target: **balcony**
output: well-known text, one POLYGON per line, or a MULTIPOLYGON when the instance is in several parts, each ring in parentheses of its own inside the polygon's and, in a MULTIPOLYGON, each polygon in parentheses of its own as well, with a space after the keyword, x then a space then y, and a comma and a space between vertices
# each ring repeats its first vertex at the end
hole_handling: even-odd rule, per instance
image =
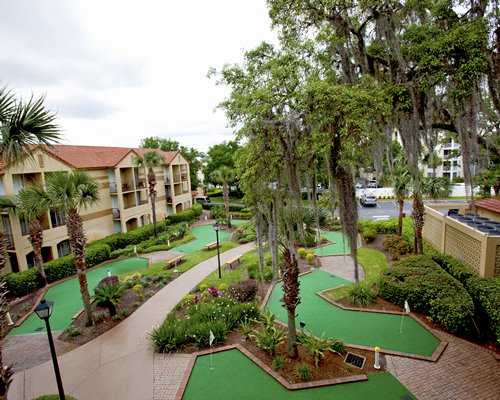
POLYGON ((175 174, 173 178, 174 179, 174 183, 180 183, 181 181, 181 174, 175 174))
POLYGON ((110 193, 115 193, 116 195, 117 191, 117 186, 116 182, 109 182, 109 187, 110 193))
POLYGON ((143 179, 139 179, 138 181, 137 179, 136 185, 136 189, 145 189, 146 187, 146 181, 143 179))
POLYGON ((172 204, 173 202, 173 201, 172 197, 169 196, 168 195, 166 200, 167 204, 172 204))
POLYGON ((169 176, 165 176, 164 178, 164 182, 167 186, 168 185, 171 183, 171 180, 169 176))
POLYGON ((186 174, 181 174, 181 180, 187 182, 188 178, 188 175, 186 174))
POLYGON ((133 181, 125 181, 123 182, 122 183, 122 192, 127 192, 134 191, 134 185, 133 181))
POLYGON ((112 208, 112 211, 113 219, 120 219, 120 209, 116 208, 112 208))

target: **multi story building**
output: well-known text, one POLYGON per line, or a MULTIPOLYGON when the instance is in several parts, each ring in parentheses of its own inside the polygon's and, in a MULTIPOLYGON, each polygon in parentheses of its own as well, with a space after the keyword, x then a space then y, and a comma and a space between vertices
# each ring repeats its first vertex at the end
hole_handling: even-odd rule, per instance
MULTIPOLYGON (((51 148, 39 147, 34 150, 33 157, 21 163, 0 164, 0 195, 16 195, 21 189, 34 184, 43 184, 47 173, 59 171, 84 170, 99 183, 100 191, 100 203, 81 212, 88 241, 96 240, 114 233, 129 231, 152 222, 151 206, 148 194, 147 171, 134 165, 133 159, 152 149, 86 146, 56 145, 51 148)), ((155 150, 165 158, 162 165, 155 169, 157 184, 156 212, 158 221, 165 219, 167 215, 179 212, 191 207, 192 203, 189 164, 179 151, 167 152, 155 150)), ((33 251, 28 239, 27 223, 22 217, 1 213, 1 228, 4 232, 8 243, 8 270, 17 271, 35 266, 33 251)), ((70 251, 65 221, 65 215, 57 210, 52 210, 43 217, 44 239, 42 254, 44 262, 67 255, 70 251)))
POLYGON ((436 146, 435 151, 442 160, 441 165, 437 166, 435 171, 427 166, 425 168, 425 176, 431 177, 434 176, 446 178, 452 181, 457 178, 463 177, 462 158, 460 150, 460 145, 453 137, 448 137, 444 143, 436 146))

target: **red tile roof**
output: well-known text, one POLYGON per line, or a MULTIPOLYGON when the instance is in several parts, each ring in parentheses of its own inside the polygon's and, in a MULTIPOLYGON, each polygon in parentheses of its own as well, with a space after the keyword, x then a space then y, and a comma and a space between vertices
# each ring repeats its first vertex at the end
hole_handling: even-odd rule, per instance
POLYGON ((166 152, 156 149, 133 148, 115 147, 91 146, 55 145, 51 148, 45 148, 46 152, 75 168, 105 168, 114 167, 125 157, 131 153, 134 153, 142 157, 145 152, 154 150, 163 155, 165 164, 169 165, 178 153, 177 151, 170 152, 166 152))
POLYGON ((478 207, 492 211, 500 214, 500 200, 499 200, 495 198, 484 198, 486 199, 475 200, 474 203, 476 207, 478 207))

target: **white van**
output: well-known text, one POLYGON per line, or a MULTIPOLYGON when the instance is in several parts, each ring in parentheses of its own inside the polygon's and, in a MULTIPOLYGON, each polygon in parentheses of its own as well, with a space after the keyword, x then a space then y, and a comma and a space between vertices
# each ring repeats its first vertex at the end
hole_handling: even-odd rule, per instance
POLYGON ((206 204, 211 202, 209 197, 205 196, 199 196, 195 198, 195 203, 206 204))

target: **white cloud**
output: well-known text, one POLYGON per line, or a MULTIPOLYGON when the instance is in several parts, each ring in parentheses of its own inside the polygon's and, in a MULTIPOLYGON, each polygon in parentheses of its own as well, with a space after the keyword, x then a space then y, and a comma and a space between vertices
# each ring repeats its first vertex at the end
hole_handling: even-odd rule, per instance
POLYGON ((0 65, 0 81, 16 91, 47 95, 46 103, 51 109, 58 110, 58 115, 65 134, 66 143, 88 145, 112 145, 137 146, 142 138, 153 135, 169 137, 183 144, 204 151, 211 145, 234 138, 223 113, 214 109, 227 94, 227 88, 215 87, 215 81, 205 77, 210 67, 220 68, 226 63, 242 62, 244 51, 253 48, 263 40, 275 41, 275 34, 270 31, 265 0, 194 0, 187 2, 152 0, 141 1, 91 0, 72 2, 60 0, 10 2, 6 0, 0 0, 2 12, 0 16, 0 49, 3 55, 0 65))

